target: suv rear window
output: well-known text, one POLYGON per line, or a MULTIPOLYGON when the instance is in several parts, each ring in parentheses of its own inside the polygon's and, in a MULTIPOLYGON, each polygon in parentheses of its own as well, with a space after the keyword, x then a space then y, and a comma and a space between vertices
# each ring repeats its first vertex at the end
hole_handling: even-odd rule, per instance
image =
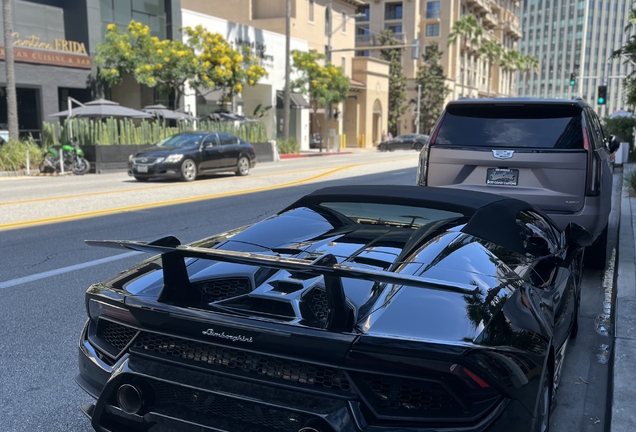
POLYGON ((581 115, 582 110, 579 106, 530 104, 526 105, 499 105, 475 104, 467 105, 448 106, 436 139, 433 145, 452 145, 470 147, 540 148, 553 149, 584 149, 581 115))

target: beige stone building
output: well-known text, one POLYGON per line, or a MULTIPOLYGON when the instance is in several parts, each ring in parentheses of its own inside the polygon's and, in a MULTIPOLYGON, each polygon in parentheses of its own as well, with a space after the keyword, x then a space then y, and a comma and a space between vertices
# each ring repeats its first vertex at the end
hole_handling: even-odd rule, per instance
MULTIPOLYGON (((356 37, 355 13, 365 4, 362 0, 291 0, 291 38, 307 40, 309 49, 314 49, 321 53, 326 53, 331 44, 331 60, 334 65, 342 67, 348 77, 352 78, 352 86, 348 99, 339 105, 333 107, 333 117, 329 122, 330 137, 332 145, 370 147, 379 142, 383 131, 386 131, 388 119, 388 63, 376 58, 355 59, 356 37)), ((232 22, 278 33, 285 33, 286 0, 181 0, 181 8, 218 17, 232 22)), ((325 112, 321 109, 316 117, 311 119, 310 133, 321 133, 325 120, 325 112)))
MULTIPOLYGON (((430 42, 437 42, 443 52, 441 61, 446 78, 447 86, 451 91, 447 97, 447 101, 464 97, 476 98, 480 97, 511 96, 516 94, 516 85, 513 81, 515 73, 511 71, 504 71, 495 63, 490 71, 487 60, 479 57, 476 45, 457 42, 449 46, 448 37, 454 23, 461 17, 472 13, 478 20, 484 30, 483 40, 492 39, 497 41, 506 49, 518 49, 518 42, 522 35, 519 25, 519 0, 363 0, 365 5, 359 8, 356 20, 356 43, 358 56, 378 56, 379 51, 367 49, 377 44, 377 37, 383 29, 392 29, 399 41, 409 44, 419 38, 422 52, 430 42)), ((404 73, 409 80, 407 100, 417 99, 417 86, 414 80, 421 60, 412 60, 408 48, 403 55, 404 73)), ((400 134, 415 132, 415 106, 411 105, 400 121, 400 134)))

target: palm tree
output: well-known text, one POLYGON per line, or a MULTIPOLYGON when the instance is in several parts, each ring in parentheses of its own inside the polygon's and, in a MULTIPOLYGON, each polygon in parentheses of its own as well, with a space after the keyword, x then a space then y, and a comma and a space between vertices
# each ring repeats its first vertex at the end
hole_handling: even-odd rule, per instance
POLYGON ((485 57, 487 59, 488 67, 487 90, 488 96, 490 96, 490 92, 492 75, 492 68, 494 61, 500 58, 503 52, 503 48, 501 44, 494 40, 485 40, 481 45, 478 50, 481 57, 485 57))
POLYGON ((511 50, 504 50, 502 55, 499 61, 499 65, 502 71, 508 74, 508 86, 507 93, 510 95, 511 91, 512 73, 520 68, 523 64, 523 57, 518 51, 510 49, 511 50))
POLYGON ((7 119, 9 135, 10 139, 18 139, 19 135, 17 109, 17 102, 15 78, 13 41, 12 8, 12 0, 3 0, 3 16, 4 34, 5 56, 7 83, 6 87, 7 103, 7 119))
MULTIPOLYGON (((477 18, 472 14, 463 16, 454 23, 448 37, 448 46, 458 41, 461 41, 461 50, 464 55, 464 62, 465 70, 468 69, 468 47, 469 42, 477 48, 477 46, 483 33, 483 29, 477 18)), ((458 69, 456 65, 454 81, 456 81, 458 69)), ((464 86, 465 79, 462 79, 462 86, 464 86)))

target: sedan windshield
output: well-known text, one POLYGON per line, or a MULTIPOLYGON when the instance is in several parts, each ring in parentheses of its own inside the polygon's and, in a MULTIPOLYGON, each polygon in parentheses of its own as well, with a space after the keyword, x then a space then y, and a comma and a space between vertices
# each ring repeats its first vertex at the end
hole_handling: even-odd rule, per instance
POLYGON ((180 135, 174 135, 167 138, 159 142, 156 146, 158 147, 181 148, 197 146, 200 144, 205 136, 205 134, 182 134, 180 135))

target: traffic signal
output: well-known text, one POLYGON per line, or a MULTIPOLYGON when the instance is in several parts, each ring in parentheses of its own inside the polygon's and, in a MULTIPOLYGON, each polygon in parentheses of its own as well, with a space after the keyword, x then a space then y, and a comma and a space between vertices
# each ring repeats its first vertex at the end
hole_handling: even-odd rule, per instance
POLYGON ((597 103, 600 105, 605 105, 607 100, 607 86, 605 85, 600 85, 599 87, 598 85, 597 98, 597 103))
POLYGON ((576 84, 576 73, 572 73, 570 74, 570 78, 569 85, 571 86, 575 86, 576 84))

